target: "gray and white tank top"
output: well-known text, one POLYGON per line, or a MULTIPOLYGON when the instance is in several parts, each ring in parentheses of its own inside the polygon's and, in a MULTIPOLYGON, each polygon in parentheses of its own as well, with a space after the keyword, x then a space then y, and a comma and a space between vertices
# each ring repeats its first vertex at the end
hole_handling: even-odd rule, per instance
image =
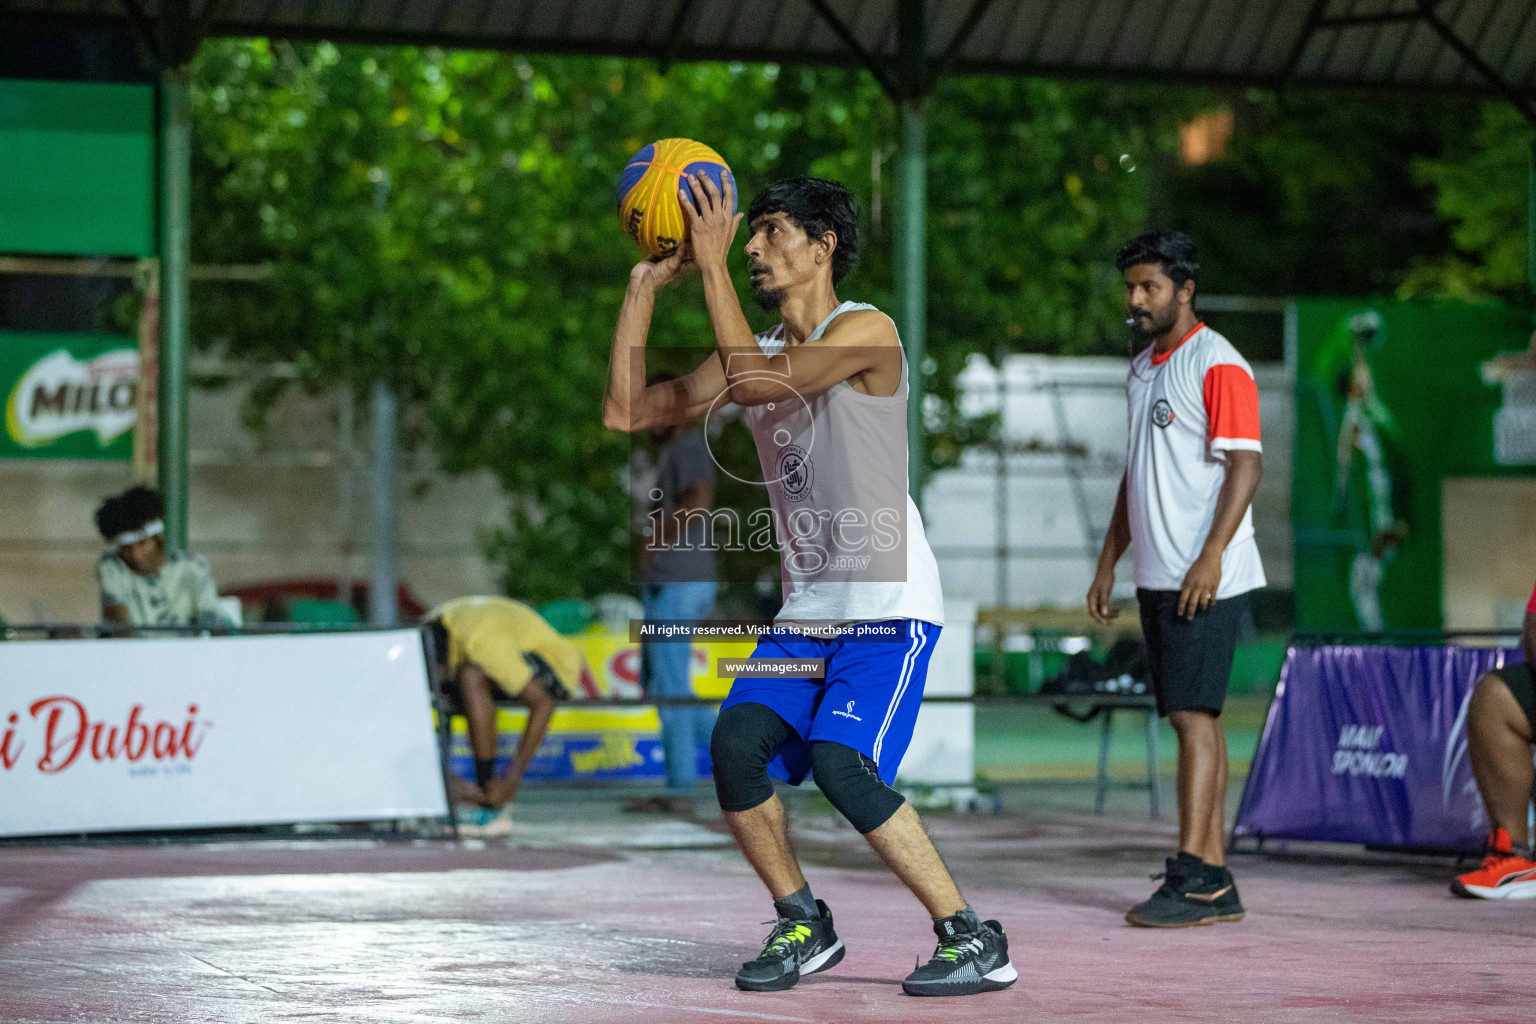
MULTIPOLYGON (((871 622, 892 619, 915 619, 943 625, 943 597, 936 562, 926 539, 921 516, 908 491, 907 405, 909 390, 907 361, 903 350, 901 382, 895 394, 885 397, 861 394, 844 381, 815 394, 804 394, 744 409, 744 419, 754 436, 779 542, 784 603, 775 621, 871 622)), ((842 302, 810 336, 804 345, 816 344, 836 317, 851 311, 877 309, 866 303, 842 302)), ((775 357, 785 350, 783 324, 757 338, 763 353, 775 357)))

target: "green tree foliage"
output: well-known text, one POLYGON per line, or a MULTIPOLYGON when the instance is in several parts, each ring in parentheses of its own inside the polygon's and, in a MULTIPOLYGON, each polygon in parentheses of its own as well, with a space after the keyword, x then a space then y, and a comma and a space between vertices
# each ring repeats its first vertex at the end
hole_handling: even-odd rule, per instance
MULTIPOLYGON (((512 519, 485 542, 512 593, 538 600, 627 588, 630 440, 605 431, 599 422, 609 337, 635 250, 617 226, 612 185, 627 156, 657 137, 688 136, 710 143, 730 162, 746 198, 773 179, 801 172, 839 178, 865 199, 861 264, 840 292, 892 309, 891 233, 899 172, 894 108, 866 73, 725 63, 677 65, 665 73, 645 62, 254 42, 207 42, 195 62, 194 255, 203 263, 271 262, 270 285, 194 289, 196 341, 243 359, 293 361, 310 387, 388 382, 402 398, 417 436, 430 437, 449 472, 493 471, 512 500, 512 519)), ((954 416, 953 378, 971 352, 1124 353, 1121 287, 1111 259, 1118 244, 1150 222, 1188 229, 1201 244, 1205 291, 1273 295, 1394 291, 1518 295, 1523 274, 1523 178, 1529 134, 1502 105, 1330 95, 1214 94, 1200 90, 993 78, 948 78, 929 99, 929 382, 932 463, 944 467, 996 426, 954 416), (1235 132, 1224 158, 1195 168, 1177 164, 1177 125, 1193 114, 1225 104, 1235 112, 1235 132)), ((708 353, 712 338, 698 283, 685 282, 661 296, 651 339, 680 370, 708 353)), ((728 439, 727 458, 753 470, 750 444, 728 439)))
MULTIPOLYGON (((601 428, 600 407, 611 325, 635 252, 617 229, 612 179, 628 155, 658 133, 743 142, 719 147, 747 181, 774 156, 760 137, 737 123, 772 90, 767 69, 677 69, 683 87, 638 64, 609 61, 526 61, 489 54, 271 46, 262 41, 205 46, 197 68, 199 251, 202 258, 267 258, 277 266, 275 292, 214 301, 199 311, 199 334, 243 356, 294 360, 313 383, 386 381, 423 415, 448 472, 492 469, 514 501, 513 519, 488 542, 513 592, 540 599, 612 589, 624 580, 628 501, 622 478, 629 442, 601 428)), ((706 342, 708 322, 697 302, 669 302, 657 318, 657 340, 706 342)))
POLYGON ((1394 291, 1413 265, 1447 251, 1447 226, 1435 213, 1433 192, 1411 169, 1412 154, 1439 154, 1476 105, 1465 100, 1367 96, 1321 92, 1272 93, 1253 91, 1227 97, 1235 124, 1225 158, 1193 167, 1171 166, 1159 218, 1189 230, 1201 244, 1203 288, 1212 293, 1267 296, 1371 294, 1394 291))
POLYGON ((1401 290, 1407 295, 1435 295, 1471 299, 1493 296, 1515 301, 1527 300, 1527 195, 1532 143, 1536 135, 1518 111, 1505 102, 1487 102, 1465 119, 1473 126, 1450 134, 1444 155, 1416 160, 1412 166, 1416 180, 1434 190, 1436 210, 1453 225, 1454 251, 1423 259, 1407 277, 1401 290))
MULTIPOLYGON (((681 65, 664 74, 641 62, 226 41, 204 45, 195 66, 194 250, 199 261, 273 263, 270 288, 198 288, 194 312, 198 342, 243 358, 293 361, 311 386, 346 383, 362 394, 373 379, 385 379, 416 414, 451 472, 490 469, 513 499, 512 521, 486 541, 512 592, 539 600, 626 587, 629 441, 602 429, 600 411, 609 337, 635 250, 615 223, 613 182, 626 157, 654 138, 682 135, 708 141, 729 161, 746 195, 776 178, 801 172, 837 177, 866 198, 864 260, 843 293, 890 305, 890 220, 894 207, 894 111, 870 78, 856 72, 733 65, 681 65)), ((1121 89, 981 79, 946 82, 932 101, 930 342, 941 399, 966 353, 1005 347, 1090 352, 1113 331, 1119 296, 1110 261, 1117 241, 1141 226, 1148 186, 1132 169, 1172 135, 1167 109, 1121 89)), ((713 340, 696 282, 664 294, 653 326, 654 345, 698 347, 702 359, 713 340)), ((950 442, 936 445, 940 459, 954 458, 967 425, 945 419, 950 442)))

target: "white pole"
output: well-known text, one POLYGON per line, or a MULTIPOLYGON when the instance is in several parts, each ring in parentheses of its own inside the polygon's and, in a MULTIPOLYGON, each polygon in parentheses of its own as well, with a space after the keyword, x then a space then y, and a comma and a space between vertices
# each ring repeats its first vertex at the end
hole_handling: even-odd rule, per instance
POLYGON ((387 384, 382 380, 374 382, 372 393, 372 416, 373 452, 371 480, 371 519, 372 577, 370 591, 370 623, 376 627, 393 627, 396 623, 396 558, 397 524, 395 496, 396 426, 396 397, 387 384))
MULTIPOLYGON (((397 430, 397 409, 396 396, 386 381, 377 378, 372 385, 372 446, 370 522, 372 573, 369 600, 369 622, 376 627, 393 627, 397 621, 397 516, 395 486, 397 430)), ((375 182, 374 209, 381 215, 386 209, 390 184, 387 172, 380 167, 373 176, 375 182)), ((385 326, 382 300, 373 321, 376 339, 382 336, 385 326)))

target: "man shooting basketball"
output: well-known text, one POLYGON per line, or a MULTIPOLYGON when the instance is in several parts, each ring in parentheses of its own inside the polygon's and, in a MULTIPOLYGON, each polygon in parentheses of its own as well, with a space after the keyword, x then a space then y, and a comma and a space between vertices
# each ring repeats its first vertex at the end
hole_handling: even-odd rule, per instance
POLYGON ((627 433, 684 422, 728 401, 742 406, 754 437, 778 531, 785 604, 752 655, 754 660, 797 658, 822 661, 825 678, 737 678, 719 716, 711 744, 718 797, 731 833, 773 898, 776 921, 758 958, 743 965, 735 980, 741 989, 767 991, 791 988, 801 976, 833 967, 844 955, 826 904, 813 897, 790 844, 785 810, 774 791, 769 774, 798 785, 808 774, 929 912, 940 942, 932 959, 904 980, 909 995, 959 995, 1004 988, 1016 980, 1000 924, 980 921, 959 892, 910 805, 891 787, 915 722, 930 657, 944 618, 938 572, 906 480, 908 369, 893 322, 869 305, 839 301, 834 289, 854 263, 858 243, 854 199, 841 184, 810 177, 780 181, 756 196, 747 214, 750 237, 745 247, 754 300, 783 319, 776 329, 755 337, 741 309, 727 265, 739 221, 729 178, 720 189, 703 176, 689 176, 682 200, 692 245, 663 260, 642 262, 633 270, 613 339, 604 423, 627 433), (718 349, 687 377, 646 388, 643 357, 657 289, 693 270, 700 273, 718 349), (849 539, 847 530, 889 512, 895 501, 902 543, 883 552, 849 539), (895 572, 848 570, 855 545, 876 561, 896 552, 895 572), (842 630, 823 639, 793 624, 836 623, 842 630), (888 633, 895 642, 859 642, 858 636, 888 633))

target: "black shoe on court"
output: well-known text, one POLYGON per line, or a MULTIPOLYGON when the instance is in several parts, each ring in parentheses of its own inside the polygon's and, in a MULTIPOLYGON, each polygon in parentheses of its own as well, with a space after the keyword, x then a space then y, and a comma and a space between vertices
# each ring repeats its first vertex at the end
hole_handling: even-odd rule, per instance
POLYGON ((841 961, 845 954, 845 948, 833 929, 832 915, 825 903, 819 899, 815 902, 820 913, 816 919, 808 920, 779 917, 765 941, 764 948, 757 958, 744 964, 735 977, 735 986, 744 991, 779 991, 791 988, 804 976, 829 969, 841 961))
POLYGON ((1214 868, 1208 866, 1206 872, 1207 878, 1215 881, 1219 888, 1219 894, 1213 904, 1218 913, 1215 919, 1218 923, 1241 921, 1246 913, 1241 902, 1235 882, 1230 872, 1225 866, 1214 868))
POLYGON ((1006 939, 1002 925, 994 920, 979 923, 973 914, 966 912, 933 922, 939 941, 936 951, 928 963, 919 966, 903 982, 903 991, 910 996, 959 996, 1003 989, 1013 985, 1019 975, 1008 959, 1006 939))
POLYGON ((1181 858, 1167 858, 1165 873, 1152 876, 1163 879, 1163 883, 1149 899, 1133 907, 1126 915, 1126 920, 1134 926, 1160 928, 1179 928, 1213 924, 1224 921, 1237 921, 1243 919, 1244 911, 1229 870, 1203 865, 1195 866, 1184 862, 1181 858))

